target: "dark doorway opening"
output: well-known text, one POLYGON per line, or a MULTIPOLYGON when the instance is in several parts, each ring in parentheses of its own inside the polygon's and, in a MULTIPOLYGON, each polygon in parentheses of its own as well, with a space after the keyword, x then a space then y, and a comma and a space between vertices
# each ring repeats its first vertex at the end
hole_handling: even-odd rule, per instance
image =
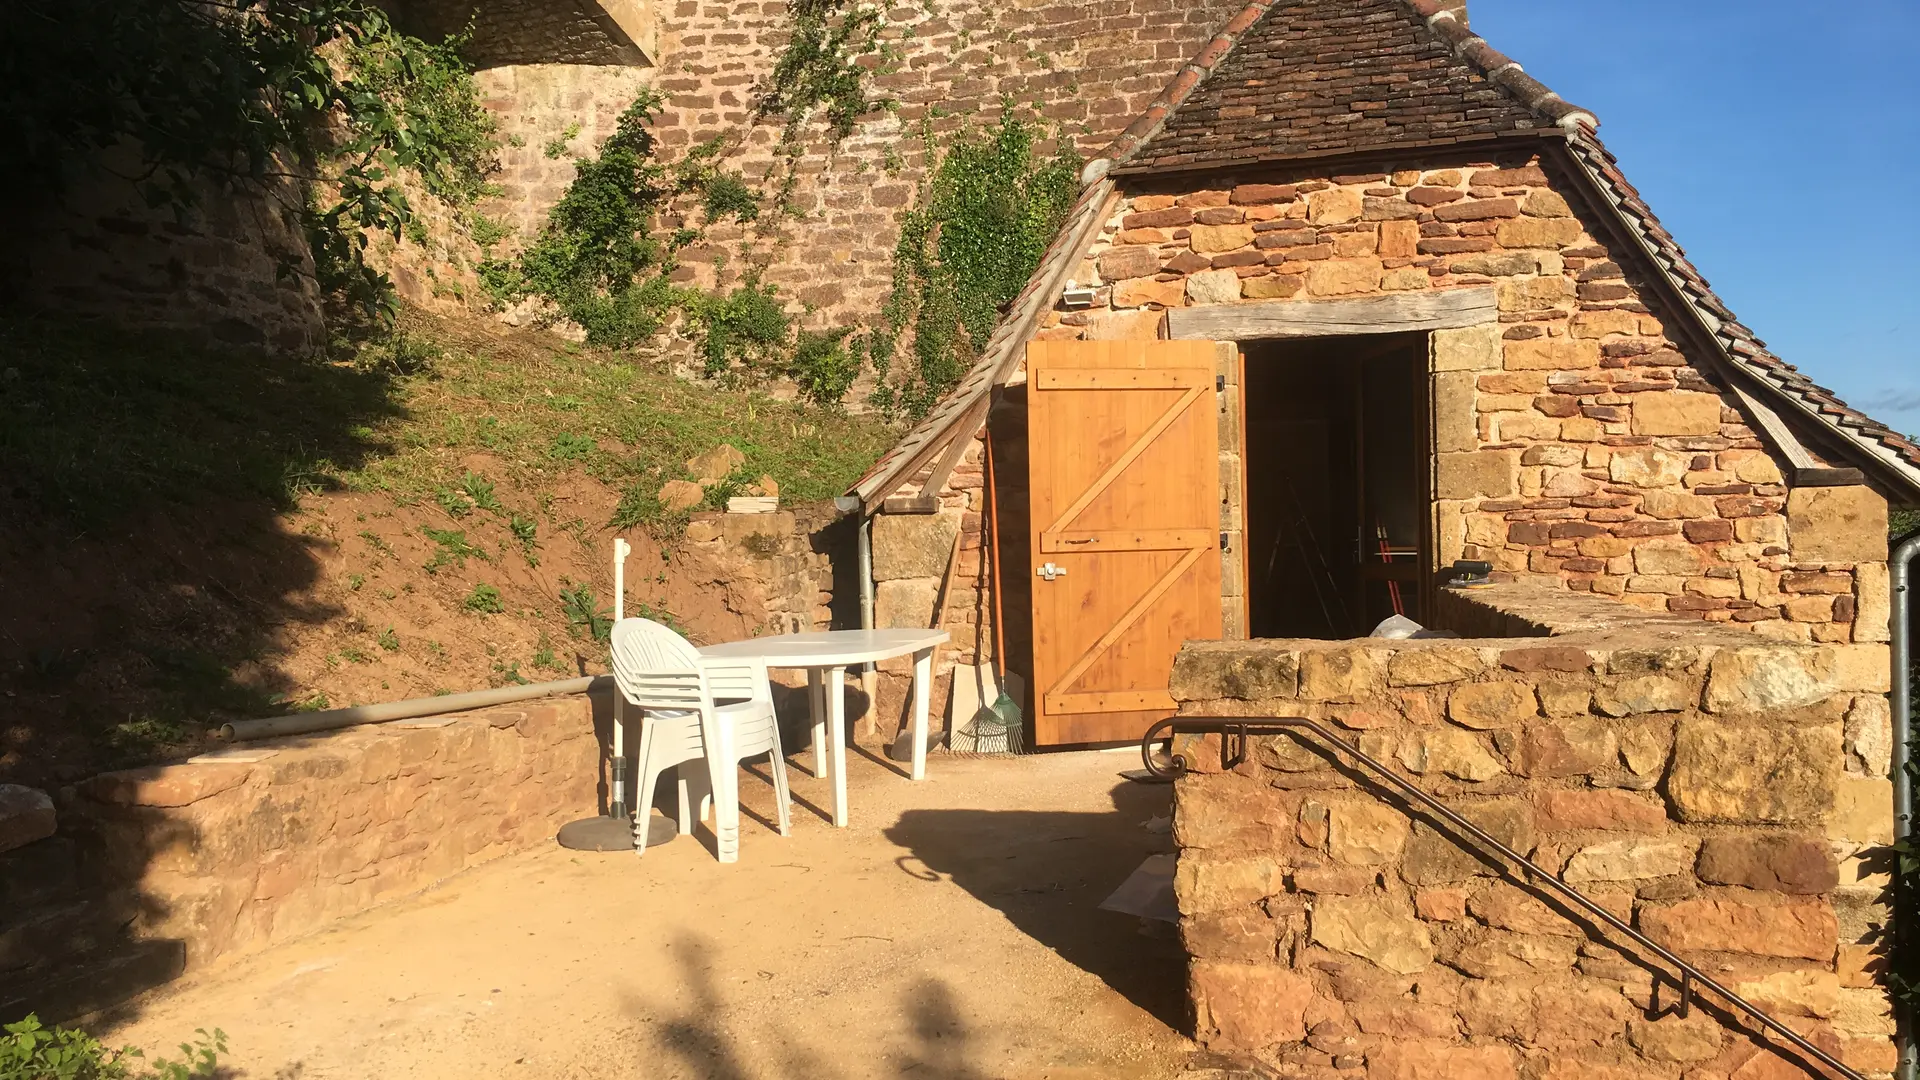
POLYGON ((1365 635, 1380 621, 1398 612, 1421 622, 1424 569, 1430 564, 1427 341, 1424 332, 1246 343, 1244 381, 1248 615, 1251 637, 1345 638, 1365 635))

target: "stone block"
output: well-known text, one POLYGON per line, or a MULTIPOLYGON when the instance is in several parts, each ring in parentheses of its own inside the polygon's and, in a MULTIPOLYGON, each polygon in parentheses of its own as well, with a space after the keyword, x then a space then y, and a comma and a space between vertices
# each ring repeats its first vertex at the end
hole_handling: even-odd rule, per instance
POLYGON ((1247 908, 1197 914, 1180 920, 1180 931, 1182 942, 1189 956, 1203 960, 1230 960, 1248 963, 1273 963, 1276 958, 1277 938, 1275 921, 1259 908, 1247 908))
POLYGON ((1434 961, 1435 947, 1426 925, 1409 912, 1401 912, 1380 896, 1322 897, 1314 901, 1310 923, 1313 942, 1330 949, 1361 956, 1390 971, 1408 975, 1423 970, 1434 961))
POLYGON ((1877 695, 1860 695, 1855 698, 1845 717, 1845 746, 1859 772, 1876 777, 1889 775, 1891 767, 1892 733, 1891 728, 1891 709, 1887 698, 1877 695))
POLYGON ((1337 702, 1355 702, 1368 695, 1380 682, 1379 660, 1374 650, 1356 646, 1350 648, 1306 651, 1300 658, 1300 696, 1309 700, 1337 702))
POLYGON ((1507 771, 1499 758, 1492 754, 1479 736, 1456 728, 1441 728, 1415 733, 1403 740, 1398 754, 1401 764, 1411 772, 1423 775, 1436 773, 1475 783, 1488 781, 1507 771))
POLYGON ((1883 642, 1889 640, 1891 623, 1890 576, 1886 564, 1881 562, 1862 562, 1855 569, 1856 616, 1854 622, 1854 640, 1865 642, 1883 642))
POLYGON ((1336 860, 1349 865, 1375 867, 1392 864, 1398 859, 1409 835, 1410 823, 1404 813, 1384 803, 1369 800, 1354 802, 1338 802, 1329 807, 1328 838, 1328 854, 1336 860))
POLYGON ((1529 725, 1521 735, 1516 772, 1534 779, 1586 775, 1600 770, 1613 763, 1619 752, 1618 736, 1611 726, 1599 720, 1572 720, 1529 725))
POLYGON ((1196 225, 1192 227, 1190 243, 1193 251, 1204 254, 1214 254, 1234 251, 1252 245, 1254 238, 1253 226, 1246 224, 1222 224, 1218 225, 1196 225))
POLYGON ((1893 843, 1893 790, 1891 781, 1883 778, 1844 776, 1839 779, 1834 808, 1827 825, 1827 835, 1832 839, 1854 843, 1884 845, 1893 843))
POLYGON ((1156 310, 1096 312, 1091 315, 1082 336, 1087 341, 1155 340, 1161 337, 1160 331, 1164 318, 1163 312, 1156 310))
POLYGON ((1302 1039, 1307 1034, 1303 1018, 1314 993, 1313 983, 1303 976, 1277 964, 1258 965, 1206 960, 1194 962, 1190 977, 1196 1024, 1201 1040, 1214 1049, 1253 1050, 1302 1039))
POLYGON ((1833 686, 1839 690, 1883 694, 1891 691, 1891 660, 1889 646, 1878 644, 1834 645, 1831 650, 1833 665, 1833 686))
POLYGON ((1367 1080, 1516 1080, 1515 1050, 1500 1044, 1468 1047, 1437 1040, 1396 1039, 1384 1043, 1368 1054, 1367 1080))
POLYGON ((1589 712, 1592 700, 1592 693, 1585 685, 1572 683, 1542 682, 1535 688, 1544 712, 1549 716, 1559 717, 1584 715, 1589 712))
POLYGON ((1193 775, 1176 784, 1176 798, 1172 824, 1175 839, 1182 849, 1217 850, 1236 855, 1245 851, 1276 852, 1290 845, 1293 828, 1293 802, 1282 792, 1259 779, 1225 775, 1209 776, 1193 775))
POLYGON ((55 834, 57 823, 54 803, 47 793, 35 788, 14 784, 0 784, 0 852, 6 852, 55 834))
POLYGON ((243 764, 224 765, 203 764, 195 765, 157 766, 98 774, 82 782, 80 790, 94 800, 115 805, 172 808, 187 806, 239 786, 251 776, 252 766, 243 764))
POLYGON ((1160 260, 1158 254, 1151 246, 1119 246, 1111 249, 1099 256, 1097 263, 1102 280, 1109 283, 1131 278, 1151 277, 1160 270, 1160 260))
POLYGON ((1442 499, 1469 499, 1482 496, 1491 497, 1512 496, 1518 492, 1519 477, 1518 454, 1511 450, 1487 450, 1467 453, 1442 453, 1437 456, 1436 481, 1436 497, 1442 499))
POLYGON ((1544 831, 1602 830, 1644 832, 1661 832, 1669 826, 1665 805, 1655 797, 1614 789, 1548 789, 1534 794, 1537 824, 1544 831))
POLYGON ((1111 302, 1115 308, 1139 308, 1150 304, 1162 307, 1178 307, 1184 304, 1185 287, 1183 279, 1163 281, 1156 278, 1135 278, 1117 283, 1112 287, 1111 302))
POLYGON ((1838 869, 1830 844, 1808 835, 1784 836, 1768 833, 1735 833, 1708 837, 1702 843, 1695 872, 1702 881, 1784 893, 1816 894, 1831 891, 1838 884, 1838 869))
POLYGON ((1652 1061, 1684 1064, 1708 1060, 1718 1055, 1725 1040, 1724 1030, 1716 1017, 1700 1012, 1686 1018, 1670 1015, 1657 1020, 1635 1019, 1628 1023, 1628 1040, 1632 1046, 1652 1061))
POLYGON ((1885 563, 1888 556, 1888 512, 1886 499, 1865 486, 1797 488, 1789 492, 1786 510, 1792 557, 1797 562, 1885 563))
POLYGON ((1238 274, 1232 269, 1202 271, 1189 275, 1185 281, 1185 290, 1188 300, 1195 305, 1219 304, 1237 302, 1241 297, 1241 282, 1238 274))
POLYGON ((1527 684, 1509 681, 1465 684, 1455 688, 1448 699, 1448 717, 1456 723, 1478 730, 1516 727, 1539 714, 1534 689, 1527 684))
POLYGON ((872 558, 874 579, 880 582, 911 578, 940 578, 945 575, 955 539, 961 527, 962 513, 956 509, 932 514, 877 514, 872 520, 872 558))
POLYGON ((1308 197, 1308 221, 1316 225, 1340 224, 1358 220, 1362 214, 1363 202, 1360 192, 1347 188, 1330 188, 1311 193, 1308 197))
POLYGON ((1495 371, 1501 369, 1503 354, 1500 323, 1487 323, 1479 326, 1433 331, 1431 335, 1431 356, 1432 370, 1438 372, 1469 371, 1495 371))
POLYGON ((875 623, 878 628, 923 628, 932 625, 934 607, 938 599, 939 578, 918 578, 914 579, 880 581, 875 588, 875 623))
POLYGON ((1769 712, 1774 710, 1803 708, 1824 701, 1839 688, 1837 655, 1834 650, 1785 646, 1754 646, 1719 650, 1712 660, 1704 700, 1705 709, 1716 714, 1769 712))
POLYGON ((1698 696, 1691 683, 1681 679, 1659 675, 1644 675, 1616 681, 1603 681, 1594 692, 1594 708, 1606 716, 1619 717, 1644 713, 1680 711, 1694 706, 1698 696))
MULTIPOLYGON (((1424 821, 1416 821, 1403 853, 1400 869, 1401 875, 1410 885, 1442 885, 1460 882, 1493 872, 1486 859, 1499 860, 1496 855, 1479 856, 1477 842, 1469 837, 1455 838, 1451 832, 1443 832, 1424 821)), ((1502 843, 1523 855, 1531 854, 1534 843, 1534 825, 1531 807, 1519 799, 1498 798, 1481 801, 1452 804, 1452 809, 1502 843)))
POLYGON ((1473 374, 1469 371, 1442 371, 1433 375, 1435 449, 1441 453, 1473 451, 1479 447, 1479 435, 1474 406, 1476 394, 1473 374))
POLYGON ((1576 960, 1577 944, 1572 938, 1491 930, 1482 937, 1454 951, 1447 959, 1448 964, 1475 979, 1489 979, 1546 974, 1563 974, 1571 970, 1576 960))
POLYGON ((1600 360, 1599 342, 1587 339, 1552 338, 1536 338, 1504 341, 1504 367, 1508 370, 1582 371, 1598 367, 1600 360))
POLYGON ((1235 643, 1193 643, 1182 649, 1176 658, 1169 680, 1169 692, 1178 700, 1208 700, 1222 698, 1257 700, 1294 697, 1299 691, 1300 654, 1294 651, 1235 643))
POLYGON ((1499 246, 1509 249, 1523 249, 1536 248, 1559 249, 1574 243, 1581 236, 1581 227, 1576 218, 1544 218, 1526 217, 1501 222, 1494 235, 1499 246))
POLYGON ((1435 646, 1423 648, 1408 648, 1395 651, 1387 661, 1388 684, 1397 687, 1438 685, 1470 678, 1485 670, 1485 663, 1474 648, 1460 646, 1435 646))
MULTIPOLYGON (((1651 517, 1662 520, 1699 519, 1713 518, 1718 512, 1711 499, 1673 491, 1649 490, 1642 497, 1641 511, 1651 517)), ((1756 521, 1769 519, 1744 519, 1756 521)))
POLYGON ((1675 540, 1653 540, 1632 549, 1636 572, 1643 575, 1662 575, 1689 576, 1699 573, 1702 563, 1702 556, 1699 549, 1690 544, 1675 540))
POLYGON ((1608 461, 1609 477, 1613 482, 1641 488, 1663 488, 1678 485, 1687 472, 1691 458, 1686 454, 1649 447, 1615 452, 1608 461))
POLYGON ((1719 434, 1722 403, 1717 394, 1677 390, 1662 390, 1631 395, 1631 429, 1633 434, 1649 436, 1707 436, 1719 434))
POLYGON ((1573 854, 1562 876, 1568 882, 1590 882, 1637 881, 1691 873, 1699 841, 1695 838, 1674 836, 1654 839, 1641 838, 1614 840, 1588 846, 1573 854))
POLYGON ((1696 822, 1815 824, 1823 822, 1834 803, 1841 759, 1841 725, 1800 726, 1733 723, 1705 717, 1687 717, 1678 725, 1668 789, 1682 820, 1696 822))
POLYGON ((1283 299, 1292 297, 1299 293, 1305 284, 1305 279, 1299 275, 1287 274, 1269 274, 1256 277, 1239 279, 1240 295, 1247 299, 1283 299))
POLYGON ((1306 271, 1306 289, 1312 296, 1339 296, 1375 292, 1379 287, 1383 271, 1381 261, 1375 257, 1314 262, 1306 271))
POLYGON ((1639 913, 1640 929, 1655 941, 1678 951, 1738 952, 1761 956, 1828 961, 1835 955, 1838 926, 1832 907, 1823 899, 1790 898, 1771 893, 1701 897, 1666 906, 1646 905, 1639 913))
POLYGON ((1175 878, 1175 894, 1182 915, 1244 907, 1284 891, 1284 873, 1275 859, 1264 857, 1232 858, 1212 858, 1185 856, 1178 861, 1175 878))

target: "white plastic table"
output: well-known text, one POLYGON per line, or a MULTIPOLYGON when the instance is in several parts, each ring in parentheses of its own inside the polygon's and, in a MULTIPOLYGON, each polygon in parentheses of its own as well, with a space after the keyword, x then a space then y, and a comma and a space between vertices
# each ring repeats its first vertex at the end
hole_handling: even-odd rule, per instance
POLYGON ((847 667, 911 654, 914 660, 912 780, 924 778, 931 685, 933 648, 951 639, 947 631, 928 629, 876 629, 831 631, 778 635, 700 648, 702 657, 760 660, 770 668, 807 670, 816 778, 832 775, 834 826, 847 825, 844 676, 847 667))

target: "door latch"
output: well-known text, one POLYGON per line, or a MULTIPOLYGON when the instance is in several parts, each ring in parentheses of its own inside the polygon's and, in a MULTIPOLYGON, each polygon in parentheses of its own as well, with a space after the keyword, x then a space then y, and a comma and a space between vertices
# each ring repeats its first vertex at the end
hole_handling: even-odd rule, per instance
POLYGON ((1061 576, 1065 575, 1067 571, 1064 567, 1059 567, 1052 563, 1048 562, 1037 568, 1036 572, 1038 576, 1047 581, 1052 581, 1061 576))

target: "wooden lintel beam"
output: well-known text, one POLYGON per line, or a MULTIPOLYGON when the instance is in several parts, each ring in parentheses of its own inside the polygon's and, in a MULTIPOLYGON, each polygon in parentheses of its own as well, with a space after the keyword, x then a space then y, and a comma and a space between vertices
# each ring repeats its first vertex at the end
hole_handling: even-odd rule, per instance
POLYGON ((1170 309, 1166 314, 1169 338, 1242 341, 1269 338, 1319 337, 1463 328, 1498 321, 1499 313, 1494 288, 1479 286, 1349 300, 1265 301, 1170 309))

